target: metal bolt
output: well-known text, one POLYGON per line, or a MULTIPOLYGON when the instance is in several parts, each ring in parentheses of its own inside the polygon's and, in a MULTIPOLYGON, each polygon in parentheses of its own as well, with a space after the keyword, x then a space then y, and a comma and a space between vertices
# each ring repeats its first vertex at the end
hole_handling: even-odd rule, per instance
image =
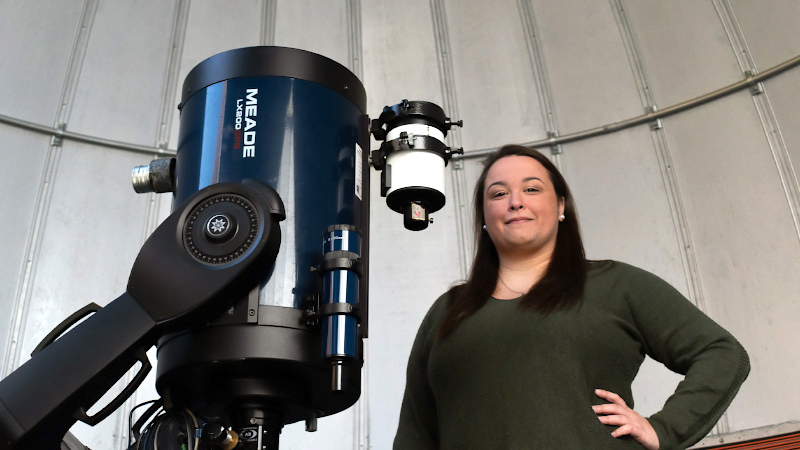
POLYGON ((255 311, 254 309, 250 309, 248 313, 250 317, 255 315, 255 311))

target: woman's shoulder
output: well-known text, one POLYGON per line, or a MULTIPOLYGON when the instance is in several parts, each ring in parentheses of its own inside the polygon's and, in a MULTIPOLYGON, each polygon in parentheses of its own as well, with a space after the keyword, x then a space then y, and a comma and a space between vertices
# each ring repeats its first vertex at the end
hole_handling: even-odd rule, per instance
POLYGON ((587 276, 587 282, 594 284, 609 284, 618 287, 622 285, 629 287, 637 286, 650 289, 662 285, 669 285, 662 278, 646 270, 627 263, 615 260, 599 260, 589 262, 589 270, 587 276))
POLYGON ((460 285, 452 287, 438 297, 430 306, 423 320, 423 325, 433 326, 438 324, 445 314, 451 297, 454 290, 463 285, 460 285))

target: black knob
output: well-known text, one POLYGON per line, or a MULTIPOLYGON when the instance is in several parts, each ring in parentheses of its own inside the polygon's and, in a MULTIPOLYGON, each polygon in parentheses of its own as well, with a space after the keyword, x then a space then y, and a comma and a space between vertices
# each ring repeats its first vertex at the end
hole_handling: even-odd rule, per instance
POLYGON ((236 224, 234 220, 230 215, 222 213, 214 215, 207 220, 204 228, 205 234, 211 241, 225 241, 231 238, 235 234, 236 224))

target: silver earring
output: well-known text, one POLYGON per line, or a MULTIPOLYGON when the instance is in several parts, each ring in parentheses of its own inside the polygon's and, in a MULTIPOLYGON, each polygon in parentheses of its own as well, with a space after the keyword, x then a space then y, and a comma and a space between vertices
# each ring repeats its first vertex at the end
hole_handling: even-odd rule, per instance
POLYGON ((482 226, 483 230, 486 230, 486 225, 485 224, 482 226))
POLYGON ((562 221, 567 217, 563 214, 561 215, 560 215, 559 219, 562 221))

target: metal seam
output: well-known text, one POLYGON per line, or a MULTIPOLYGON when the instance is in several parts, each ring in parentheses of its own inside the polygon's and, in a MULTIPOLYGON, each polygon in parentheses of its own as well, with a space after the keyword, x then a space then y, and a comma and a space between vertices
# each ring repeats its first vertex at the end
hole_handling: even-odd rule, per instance
POLYGON ((277 0, 265 0, 262 4, 261 40, 261 45, 270 46, 274 45, 275 39, 276 18, 277 0))
MULTIPOLYGON (((526 37, 525 41, 535 86, 538 94, 540 110, 545 120, 545 130, 548 136, 552 137, 559 136, 556 112, 543 52, 536 35, 535 12, 529 0, 517 0, 518 11, 521 19, 522 30, 526 37)), ((560 145, 558 143, 552 150, 554 162, 563 171, 560 145)))
MULTIPOLYGON (((669 206, 683 267, 689 299, 702 311, 707 311, 701 279, 684 202, 682 197, 679 183, 676 176, 669 146, 663 127, 651 129, 651 136, 661 173, 667 200, 669 206)), ((622 0, 610 0, 611 4, 633 72, 642 102, 645 109, 656 108, 657 103, 651 89, 647 69, 633 28, 622 0)))
MULTIPOLYGON (((758 115, 784 191, 797 238, 800 240, 800 186, 784 139, 776 116, 764 86, 758 82, 751 85, 754 89, 751 96, 758 115)), ((755 62, 729 0, 713 0, 714 6, 719 16, 741 69, 745 75, 757 73, 758 69, 755 62)))
POLYGON ((180 61, 183 50, 191 0, 178 0, 173 21, 169 55, 167 61, 161 99, 161 105, 158 129, 156 133, 156 148, 162 149, 166 148, 176 107, 174 103, 179 83, 178 77, 180 68, 180 61))
MULTIPOLYGON (((444 110, 451 118, 459 117, 456 90, 445 7, 443 0, 430 0, 430 5, 436 51, 437 65, 439 73, 442 96, 442 106, 444 110)), ((460 262, 459 266, 461 277, 466 278, 469 268, 469 259, 472 238, 469 225, 471 218, 468 205, 469 192, 466 187, 466 181, 462 161, 452 161, 450 165, 450 179, 455 200, 454 215, 459 243, 458 248, 460 262)), ((450 148, 461 148, 461 140, 460 129, 451 129, 447 138, 450 148)))
POLYGON ((348 27, 348 57, 351 71, 355 74, 357 78, 361 79, 363 74, 362 61, 362 44, 361 25, 360 18, 361 14, 360 7, 360 0, 348 0, 346 4, 347 15, 348 19, 347 23, 348 27))
MULTIPOLYGON (((57 139, 51 139, 36 200, 36 208, 26 248, 26 257, 16 293, 11 330, 3 361, 5 376, 14 370, 21 359, 22 341, 26 332, 23 324, 27 319, 32 292, 32 286, 36 272, 36 262, 41 248, 43 235, 52 196, 54 181, 60 160, 61 142, 57 139)), ((81 17, 73 46, 58 105, 55 119, 56 125, 49 134, 57 138, 64 133, 62 124, 66 123, 71 109, 71 101, 77 88, 77 81, 83 62, 97 7, 97 0, 85 0, 82 8, 81 17)), ((48 127, 38 126, 44 130, 48 127)))

